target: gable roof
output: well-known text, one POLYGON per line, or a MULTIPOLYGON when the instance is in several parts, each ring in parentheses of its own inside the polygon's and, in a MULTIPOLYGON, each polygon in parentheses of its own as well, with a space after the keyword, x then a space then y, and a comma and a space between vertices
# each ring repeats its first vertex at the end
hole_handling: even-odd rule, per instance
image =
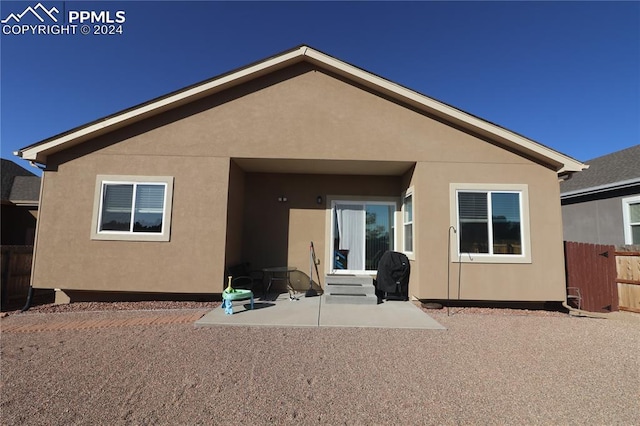
POLYGON ((40 187, 40 177, 25 169, 14 162, 6 159, 1 159, 0 167, 1 183, 1 198, 2 202, 9 201, 16 204, 37 204, 39 199, 40 187))
POLYGON ((569 179, 561 183, 561 197, 565 198, 575 196, 624 188, 636 185, 640 185, 640 144, 635 146, 587 161, 589 168, 583 172, 575 174, 569 179))
POLYGON ((49 155, 152 116, 194 101, 294 64, 305 61, 344 77, 359 84, 482 136, 487 137, 523 155, 537 160, 552 167, 559 173, 568 173, 583 170, 587 166, 576 160, 525 137, 458 109, 409 89, 304 45, 233 71, 196 84, 65 132, 19 150, 15 154, 25 159, 45 164, 49 155))

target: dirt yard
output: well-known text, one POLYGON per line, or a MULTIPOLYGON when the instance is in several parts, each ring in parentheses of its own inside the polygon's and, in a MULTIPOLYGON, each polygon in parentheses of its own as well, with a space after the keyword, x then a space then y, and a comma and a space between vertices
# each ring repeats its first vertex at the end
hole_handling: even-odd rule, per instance
POLYGON ((142 311, 138 310, 90 312, 41 312, 14 313, 1 320, 2 393, 0 402, 2 425, 100 424, 390 424, 640 424, 640 315, 624 314, 608 320, 569 317, 563 314, 542 315, 528 312, 451 309, 451 317, 443 310, 429 313, 448 330, 406 330, 384 329, 227 327, 195 328, 191 319, 204 312, 200 305, 191 309, 142 311))

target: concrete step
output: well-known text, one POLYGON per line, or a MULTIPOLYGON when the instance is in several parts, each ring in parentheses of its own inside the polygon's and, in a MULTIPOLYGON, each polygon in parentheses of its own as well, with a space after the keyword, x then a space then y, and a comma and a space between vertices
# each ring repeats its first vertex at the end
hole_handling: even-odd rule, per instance
POLYGON ((325 287, 325 291, 330 294, 345 294, 358 295, 363 294, 367 295, 371 294, 375 294, 375 289, 373 285, 360 285, 338 284, 331 284, 327 283, 325 287))
POLYGON ((377 298, 375 294, 375 290, 372 277, 367 275, 329 275, 325 277, 325 302, 331 304, 377 304, 377 298))
POLYGON ((325 293, 325 303, 330 304, 348 304, 371 305, 377 305, 377 297, 374 295, 365 295, 333 294, 325 293))
POLYGON ((330 284, 348 284, 369 285, 373 285, 373 280, 372 276, 368 275, 325 275, 325 283, 330 284))

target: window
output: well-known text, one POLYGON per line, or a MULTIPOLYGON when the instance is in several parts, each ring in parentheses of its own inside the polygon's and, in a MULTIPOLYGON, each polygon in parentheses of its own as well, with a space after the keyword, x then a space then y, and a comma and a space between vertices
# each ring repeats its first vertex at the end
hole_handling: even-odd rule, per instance
POLYGON ((468 192, 458 191, 459 237, 460 251, 468 253, 499 254, 522 254, 521 233, 520 194, 512 192, 468 192))
POLYGON ((640 244, 640 196, 635 197, 622 199, 623 207, 623 217, 625 240, 625 244, 640 244))
POLYGON ((456 231, 452 236, 456 244, 452 245, 452 254, 458 261, 493 262, 508 262, 526 263, 530 262, 529 238, 527 189, 525 185, 452 184, 452 225, 456 231))
POLYGON ((413 226, 413 192, 407 192, 404 197, 402 211, 403 209, 403 244, 404 252, 412 253, 414 250, 413 243, 414 239, 413 226))
POLYGON ((100 175, 96 183, 96 201, 94 205, 94 216, 92 234, 92 239, 150 241, 169 241, 169 231, 173 177, 134 177, 104 176, 100 175))

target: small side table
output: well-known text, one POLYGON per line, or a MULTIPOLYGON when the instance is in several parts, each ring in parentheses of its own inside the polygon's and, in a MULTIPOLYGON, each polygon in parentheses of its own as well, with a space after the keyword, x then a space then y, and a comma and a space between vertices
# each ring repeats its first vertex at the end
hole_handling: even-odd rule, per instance
POLYGON ((223 301, 221 307, 225 309, 225 314, 229 315, 233 315, 233 300, 245 300, 250 299, 250 309, 253 310, 254 308, 254 296, 252 290, 239 289, 235 289, 234 293, 230 293, 225 290, 222 294, 223 301))
POLYGON ((294 296, 294 292, 293 287, 290 280, 290 273, 297 270, 297 267, 287 266, 281 266, 279 267, 275 267, 263 268, 262 270, 265 274, 269 276, 269 279, 266 291, 266 294, 268 294, 271 288, 273 281, 284 281, 286 282, 290 297, 291 300, 297 300, 294 296))

